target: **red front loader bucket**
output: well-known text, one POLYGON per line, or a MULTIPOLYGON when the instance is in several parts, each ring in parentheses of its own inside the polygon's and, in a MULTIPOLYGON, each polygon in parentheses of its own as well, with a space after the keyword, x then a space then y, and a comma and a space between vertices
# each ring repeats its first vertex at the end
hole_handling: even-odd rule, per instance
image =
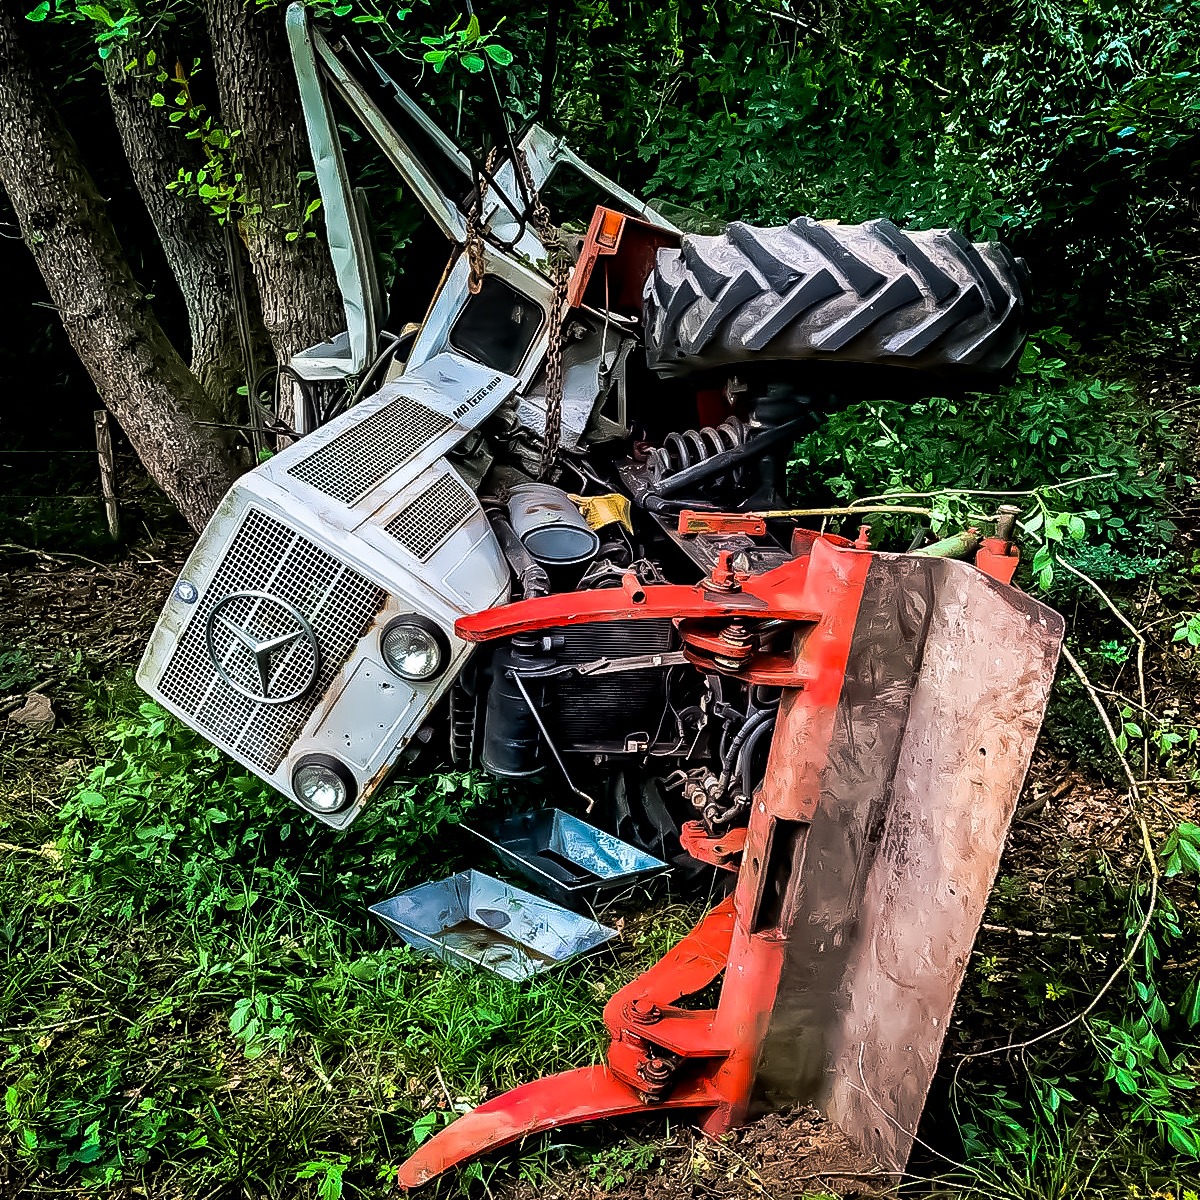
MULTIPOLYGON (((755 797, 748 827, 714 840, 693 827, 685 841, 694 854, 739 870, 734 895, 715 909, 663 961, 612 997, 604 1016, 613 1039, 607 1064, 537 1081, 484 1104, 423 1145, 400 1169, 400 1182, 410 1188, 477 1154, 554 1126, 655 1108, 697 1107, 709 1132, 720 1133, 767 1109, 810 1103, 885 1171, 900 1173, 905 1165, 1045 710, 1063 633, 1062 619, 1046 607, 963 562, 858 551, 818 538, 809 555, 744 583, 744 615, 794 610, 800 624, 763 786, 755 797), (720 998, 714 1010, 680 1009, 679 998, 702 989, 724 972, 720 998)), ((484 613, 459 625, 481 640, 563 598, 551 597, 484 613)), ((732 599, 698 587, 687 609, 728 612, 732 599)), ((624 612, 587 615, 589 621, 631 616, 624 612)))

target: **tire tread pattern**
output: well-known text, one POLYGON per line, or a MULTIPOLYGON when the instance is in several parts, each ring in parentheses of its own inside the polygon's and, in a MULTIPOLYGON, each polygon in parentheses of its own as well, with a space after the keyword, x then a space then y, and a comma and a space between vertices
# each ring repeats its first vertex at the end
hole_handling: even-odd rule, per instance
POLYGON ((999 243, 974 244, 952 230, 904 231, 885 218, 858 225, 823 224, 802 216, 784 226, 764 229, 735 221, 717 236, 686 235, 680 249, 662 248, 645 287, 644 321, 648 363, 662 374, 677 374, 750 359, 846 361, 904 366, 942 373, 988 375, 1011 370, 1025 341, 1026 265, 999 243))

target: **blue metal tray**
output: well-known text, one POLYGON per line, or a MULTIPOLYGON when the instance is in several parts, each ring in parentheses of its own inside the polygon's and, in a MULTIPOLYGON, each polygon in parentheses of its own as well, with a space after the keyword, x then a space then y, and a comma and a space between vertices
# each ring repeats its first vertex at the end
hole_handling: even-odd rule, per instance
POLYGON ((439 881, 421 885, 372 906, 368 910, 411 946, 448 962, 470 963, 512 980, 526 979, 594 948, 616 936, 616 931, 542 898, 513 887, 475 870, 467 870, 439 881))
POLYGON ((572 908, 595 909, 602 899, 670 870, 666 863, 564 811, 552 808, 514 815, 492 825, 476 828, 464 825, 468 832, 485 842, 502 863, 531 881, 540 892, 572 908))

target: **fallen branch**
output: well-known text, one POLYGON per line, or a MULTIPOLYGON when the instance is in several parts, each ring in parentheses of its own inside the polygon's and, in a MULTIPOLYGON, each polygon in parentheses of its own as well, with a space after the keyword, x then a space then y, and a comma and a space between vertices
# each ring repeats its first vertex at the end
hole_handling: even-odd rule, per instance
POLYGON ((60 552, 52 553, 12 543, 0 543, 0 549, 23 554, 27 554, 48 562, 57 562, 64 565, 68 565, 68 560, 78 561, 99 569, 111 578, 117 578, 110 568, 104 564, 82 555, 66 552, 60 552))
MULTIPOLYGON (((1022 938, 1054 938, 1076 942, 1084 942, 1086 939, 1080 935, 1057 931, 1031 930, 1016 927, 983 923, 980 928, 984 931, 993 933, 1010 935, 1022 938)), ((1116 939, 1118 934, 1110 932, 1103 932, 1094 936, 1107 939, 1116 939)))
POLYGON ((1035 496, 1047 491, 1063 490, 1084 483, 1113 478, 1117 475, 1117 471, 1108 471, 1067 480, 1030 489, 1005 491, 963 488, 945 488, 928 491, 900 491, 882 495, 866 497, 851 502, 853 506, 897 499, 930 498, 946 495, 972 495, 1002 498, 1035 496))

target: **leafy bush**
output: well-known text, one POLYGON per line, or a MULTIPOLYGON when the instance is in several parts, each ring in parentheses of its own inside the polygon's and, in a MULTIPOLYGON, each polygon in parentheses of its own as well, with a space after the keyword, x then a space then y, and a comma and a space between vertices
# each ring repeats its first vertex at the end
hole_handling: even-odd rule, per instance
MULTIPOLYGON (((1173 477, 1163 459, 1182 449, 1169 417, 1144 408, 1127 383, 1080 375, 1067 361, 1078 349, 1059 327, 1036 334, 1025 347, 1014 382, 993 395, 970 393, 961 397, 935 397, 914 403, 889 397, 859 401, 832 415, 797 447, 790 465, 794 488, 800 493, 810 481, 822 481, 840 503, 866 496, 923 495, 932 499, 939 516, 962 527, 993 511, 1009 492, 1023 508, 1025 532, 1051 542, 1081 543, 1086 534, 1092 545, 1107 546, 1107 555, 1143 554, 1143 546, 1159 546, 1174 536, 1174 526, 1163 517, 1164 498, 1173 477), (958 489, 983 495, 937 495, 958 489)), ((912 518, 871 517, 876 536, 911 537, 912 518)))
POLYGON ((349 833, 340 836, 298 810, 280 813, 287 802, 201 737, 149 703, 141 703, 134 718, 119 722, 106 735, 113 755, 93 768, 84 786, 66 801, 59 814, 64 828, 61 844, 72 865, 74 894, 84 894, 107 915, 130 919, 181 908, 207 920, 220 911, 238 912, 259 900, 284 899, 333 886, 347 908, 361 904, 369 894, 400 886, 418 862, 425 873, 439 865, 428 856, 440 833, 494 793, 494 784, 481 774, 458 773, 406 780, 393 784, 349 833), (313 857, 337 862, 314 878, 313 857))
POLYGON ((8 1145, 26 1173, 106 1188, 148 1172, 162 1195, 173 1177, 187 1195, 240 1181, 253 1191, 268 1190, 296 1173, 325 1187, 366 1183, 448 1114, 446 1087, 461 1104, 542 1073, 596 1061, 604 1046, 600 1007, 609 993, 680 934, 689 914, 663 914, 646 930, 630 929, 616 950, 518 986, 484 972, 461 972, 415 956, 367 916, 366 905, 409 885, 458 868, 453 828, 468 811, 495 800, 493 785, 477 774, 457 773, 401 780, 347 833, 338 835, 296 811, 288 821, 284 800, 153 705, 145 702, 122 710, 104 735, 109 751, 57 813, 57 837, 32 864, 0 855, 0 895, 8 953, 0 993, 8 1145))
POLYGON ((1060 315, 1069 307, 1102 324, 1117 308, 1156 320, 1155 337, 1182 349, 1196 339, 1196 319, 1183 280, 1162 275, 1162 266, 1185 264, 1194 217, 1188 198, 1200 141, 1200 78, 1193 50, 1200 33, 1200 3, 1033 3, 1023 0, 977 9, 871 1, 832 9, 743 2, 701 8, 637 4, 618 20, 606 0, 587 3, 566 35, 572 68, 557 111, 579 143, 607 150, 629 174, 630 146, 650 169, 648 188, 656 195, 726 217, 772 224, 799 214, 851 222, 884 215, 919 228, 954 226, 978 238, 1002 236, 1029 258, 1047 311, 1060 315))

